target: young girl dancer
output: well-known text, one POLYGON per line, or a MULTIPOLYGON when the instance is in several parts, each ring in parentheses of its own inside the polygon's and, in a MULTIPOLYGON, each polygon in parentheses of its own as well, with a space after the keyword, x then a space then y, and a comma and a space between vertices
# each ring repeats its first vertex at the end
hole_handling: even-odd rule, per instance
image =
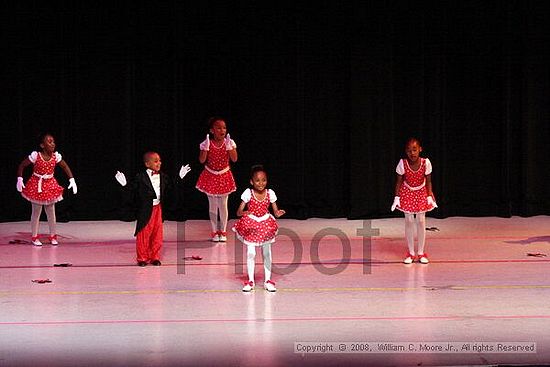
POLYGON ((196 188, 207 195, 209 203, 209 214, 211 225, 211 240, 215 242, 225 242, 227 238, 226 235, 226 230, 228 218, 228 195, 236 190, 234 178, 230 169, 229 160, 236 162, 238 157, 235 143, 227 132, 226 123, 222 118, 217 117, 213 117, 208 120, 209 133, 206 138, 200 145, 200 149, 199 160, 201 164, 205 164, 204 169, 201 173, 197 182, 196 188), (213 136, 211 141, 210 134, 213 136))
POLYGON ((250 182, 252 188, 245 190, 241 196, 242 201, 237 211, 237 215, 242 218, 236 222, 232 230, 236 232, 237 238, 247 245, 247 270, 249 280, 244 284, 243 291, 248 292, 254 289, 254 278, 256 247, 262 247, 263 251, 265 278, 264 287, 267 291, 276 292, 275 284, 271 279, 271 265, 272 261, 271 250, 271 244, 275 241, 275 237, 277 233, 278 226, 273 216, 269 212, 270 203, 273 210, 274 215, 278 218, 283 215, 286 211, 278 209, 276 202, 277 198, 273 190, 267 188, 267 176, 263 167, 259 165, 251 167, 250 182), (247 211, 244 210, 247 205, 247 211))
POLYGON ((31 202, 32 207, 31 222, 31 240, 33 245, 38 246, 43 246, 38 234, 40 217, 43 205, 47 216, 50 233, 49 240, 52 245, 58 245, 56 227, 55 203, 63 199, 62 195, 64 190, 58 183, 54 177, 55 166, 59 165, 64 171, 69 178, 69 184, 68 188, 73 190, 73 194, 77 194, 77 186, 71 170, 67 164, 62 158, 61 154, 55 151, 56 146, 54 138, 51 134, 47 133, 40 136, 39 141, 41 152, 34 151, 25 159, 20 163, 17 173, 17 183, 16 187, 23 197, 31 202), (33 174, 25 185, 23 182, 23 172, 26 167, 33 164, 33 174))
POLYGON ((420 263, 425 264, 429 263, 428 256, 424 251, 426 227, 425 213, 432 210, 437 207, 432 189, 432 183, 431 178, 432 166, 429 158, 421 158, 422 147, 420 141, 415 138, 410 138, 407 142, 405 148, 406 158, 400 160, 396 168, 397 177, 395 187, 395 195, 391 210, 397 209, 405 213, 405 231, 409 252, 403 262, 409 265, 417 259, 420 263), (414 233, 416 225, 418 244, 418 250, 415 256, 414 239, 414 233))

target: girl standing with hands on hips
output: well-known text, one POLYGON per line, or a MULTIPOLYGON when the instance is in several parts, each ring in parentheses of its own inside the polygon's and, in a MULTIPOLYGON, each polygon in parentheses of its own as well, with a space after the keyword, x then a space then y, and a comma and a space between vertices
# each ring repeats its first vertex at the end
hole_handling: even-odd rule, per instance
POLYGON ((427 158, 421 158, 422 147, 420 141, 415 138, 410 138, 407 142, 405 148, 406 158, 400 160, 396 168, 397 177, 395 187, 395 195, 391 210, 397 209, 405 213, 405 233, 409 251, 403 262, 409 265, 417 259, 420 263, 425 264, 429 263, 428 256, 424 251, 425 244, 426 224, 425 213, 432 210, 437 207, 432 189, 432 183, 431 179, 432 167, 430 160, 427 158), (415 227, 416 227, 418 243, 418 250, 415 255, 414 236, 415 227))
POLYGON ((252 167, 250 177, 250 183, 253 188, 246 189, 241 196, 242 201, 237 211, 237 215, 242 218, 235 223, 233 229, 236 233, 237 238, 247 245, 247 270, 249 280, 244 284, 243 291, 248 293, 254 289, 254 278, 256 247, 262 247, 263 251, 265 280, 264 287, 268 292, 276 292, 275 284, 271 279, 271 266, 272 262, 271 245, 274 241, 278 230, 278 226, 274 218, 269 211, 269 206, 271 205, 274 215, 278 218, 286 212, 279 209, 276 203, 277 198, 274 191, 267 188, 267 176, 263 166, 257 165, 252 167))
POLYGON ((199 162, 204 165, 204 169, 201 173, 197 182, 196 188, 207 195, 209 203, 209 216, 211 224, 211 240, 214 242, 225 242, 227 239, 226 234, 226 230, 228 219, 228 195, 236 190, 235 182, 231 170, 229 161, 236 162, 238 157, 237 152, 237 146, 228 133, 225 121, 220 117, 211 117, 208 122, 209 133, 206 135, 206 139, 200 144, 199 162))
POLYGON ((50 231, 49 240, 52 245, 58 245, 56 227, 55 203, 62 200, 64 188, 60 186, 54 177, 55 166, 58 165, 64 170, 69 179, 69 184, 68 188, 73 190, 73 194, 77 194, 77 186, 71 170, 60 154, 55 150, 56 146, 54 138, 51 134, 47 133, 41 135, 39 139, 40 152, 34 151, 20 163, 17 173, 17 189, 25 199, 31 202, 32 209, 31 220, 31 240, 33 245, 38 246, 42 246, 38 233, 40 216, 44 205, 50 231), (23 172, 26 167, 33 164, 33 174, 25 185, 23 182, 23 172))

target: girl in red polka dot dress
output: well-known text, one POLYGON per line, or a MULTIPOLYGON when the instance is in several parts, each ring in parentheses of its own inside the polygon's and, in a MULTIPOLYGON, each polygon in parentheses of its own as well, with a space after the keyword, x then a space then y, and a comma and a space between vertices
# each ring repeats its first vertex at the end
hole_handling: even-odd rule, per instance
POLYGON ((16 188, 24 198, 31 202, 32 209, 31 220, 31 240, 33 245, 38 246, 42 246, 38 233, 40 216, 42 211, 42 207, 44 207, 47 217, 50 233, 49 240, 52 245, 58 245, 56 229, 55 203, 62 200, 64 188, 60 186, 54 177, 55 166, 59 165, 64 171, 69 178, 69 187, 75 195, 77 192, 76 182, 68 165, 62 158, 61 154, 55 151, 56 144, 52 134, 44 134, 39 138, 41 152, 34 151, 25 159, 20 164, 18 168, 18 175, 16 188), (33 174, 25 185, 23 182, 23 172, 26 166, 33 164, 33 174))
POLYGON ((411 138, 407 141, 405 149, 406 158, 400 160, 396 168, 397 177, 395 187, 395 195, 393 204, 391 208, 392 211, 397 209, 405 213, 405 231, 409 252, 404 260, 404 264, 410 264, 417 259, 420 263, 425 264, 429 262, 427 254, 424 251, 425 242, 426 224, 425 213, 432 210, 437 207, 432 189, 432 183, 431 178, 432 166, 429 159, 419 157, 422 150, 421 144, 419 140, 415 138, 411 138), (414 233, 416 225, 418 244, 418 250, 415 255, 414 240, 414 233))
POLYGON ((267 176, 263 166, 258 165, 251 168, 250 183, 253 188, 246 189, 241 196, 242 201, 237 211, 237 215, 241 218, 234 225, 233 230, 236 234, 237 238, 247 245, 247 267, 249 280, 244 284, 243 291, 250 292, 254 287, 254 275, 256 247, 262 247, 263 251, 265 279, 264 288, 268 291, 272 292, 276 291, 275 284, 271 279, 271 264, 272 260, 271 251, 271 245, 274 241, 278 230, 278 226, 274 218, 269 211, 269 207, 272 207, 274 215, 278 218, 283 215, 286 211, 278 209, 276 202, 277 198, 274 191, 267 188, 267 176))
POLYGON ((211 225, 211 240, 215 242, 225 242, 227 238, 226 235, 226 230, 228 219, 228 195, 236 190, 235 182, 230 167, 229 161, 236 162, 238 157, 235 143, 227 132, 226 123, 222 118, 216 117, 211 117, 208 123, 210 133, 206 135, 206 139, 199 145, 200 149, 199 160, 201 164, 205 164, 204 169, 201 173, 197 182, 196 188, 207 195, 209 203, 209 214, 211 225))

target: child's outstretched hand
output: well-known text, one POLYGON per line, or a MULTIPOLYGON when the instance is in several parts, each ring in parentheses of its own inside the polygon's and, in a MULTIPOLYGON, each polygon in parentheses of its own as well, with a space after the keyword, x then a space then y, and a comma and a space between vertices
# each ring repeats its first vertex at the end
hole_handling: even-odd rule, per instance
POLYGON ((126 178, 124 174, 124 173, 117 171, 116 176, 115 174, 115 179, 118 181, 121 186, 126 186, 127 182, 126 178))
POLYGON ((72 189, 74 195, 75 194, 76 196, 77 192, 77 186, 74 177, 71 177, 69 180, 69 184, 68 189, 72 189))
POLYGON ((230 138, 230 134, 229 133, 225 135, 224 142, 226 149, 227 150, 233 150, 236 146, 235 142, 230 138))
POLYGON ((191 167, 190 169, 189 164, 185 165, 184 167, 183 164, 179 172, 179 175, 182 180, 190 170, 191 172, 191 167))
POLYGON ((25 186, 23 182, 23 177, 18 177, 17 180, 16 188, 18 192, 22 192, 22 189, 26 187, 25 186))
POLYGON ((200 149, 201 150, 205 151, 209 151, 210 141, 209 134, 207 134, 206 137, 206 139, 199 145, 200 149))
POLYGON ((274 212, 275 217, 279 218, 280 217, 286 213, 286 211, 284 210, 279 209, 274 212))

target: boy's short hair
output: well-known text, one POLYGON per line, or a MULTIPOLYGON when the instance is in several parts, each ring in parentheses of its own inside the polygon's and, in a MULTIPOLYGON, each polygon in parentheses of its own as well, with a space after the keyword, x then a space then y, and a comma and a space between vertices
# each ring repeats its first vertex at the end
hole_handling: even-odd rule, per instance
POLYGON ((154 151, 147 151, 147 152, 143 154, 143 161, 144 163, 150 160, 151 156, 156 154, 157 156, 158 154, 158 153, 154 151))

